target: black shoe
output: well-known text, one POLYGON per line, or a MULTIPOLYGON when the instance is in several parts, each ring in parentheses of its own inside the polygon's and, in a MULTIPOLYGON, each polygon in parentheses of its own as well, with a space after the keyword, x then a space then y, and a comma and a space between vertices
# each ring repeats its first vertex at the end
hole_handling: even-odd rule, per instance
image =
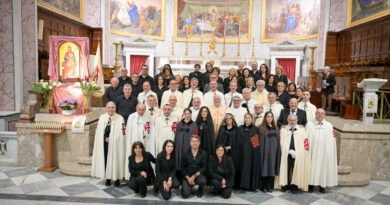
POLYGON ((273 189, 268 189, 268 192, 271 193, 273 192, 273 189))
POLYGON ((116 180, 114 184, 115 187, 119 187, 120 185, 120 181, 118 180, 116 180))
POLYGON ((298 189, 292 189, 291 193, 292 192, 294 194, 299 194, 303 193, 302 190, 298 189))
POLYGON ((198 190, 197 197, 201 198, 203 195, 203 188, 199 188, 198 190))
POLYGON ((314 188, 314 186, 313 185, 309 185, 308 190, 309 193, 312 193, 314 188))
POLYGON ((266 192, 264 188, 260 188, 260 191, 264 193, 266 192))
POLYGON ((157 195, 158 191, 158 188, 156 184, 153 188, 154 191, 157 195))
POLYGON ((321 194, 325 194, 326 193, 326 189, 322 187, 320 187, 320 192, 321 194))
POLYGON ((145 198, 146 196, 146 194, 145 193, 141 193, 140 197, 141 195, 141 198, 145 198))
POLYGON ((111 180, 110 179, 106 179, 105 186, 110 186, 111 184, 111 180))
POLYGON ((283 186, 281 189, 281 192, 286 192, 290 189, 289 185, 285 185, 287 186, 283 186))

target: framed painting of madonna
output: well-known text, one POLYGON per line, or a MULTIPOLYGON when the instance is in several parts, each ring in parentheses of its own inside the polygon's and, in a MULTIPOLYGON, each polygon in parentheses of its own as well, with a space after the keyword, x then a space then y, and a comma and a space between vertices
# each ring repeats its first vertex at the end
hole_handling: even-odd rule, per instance
POLYGON ((80 50, 78 46, 75 43, 71 42, 66 42, 59 46, 59 77, 63 82, 68 81, 77 81, 77 79, 80 79, 79 72, 80 74, 80 50))

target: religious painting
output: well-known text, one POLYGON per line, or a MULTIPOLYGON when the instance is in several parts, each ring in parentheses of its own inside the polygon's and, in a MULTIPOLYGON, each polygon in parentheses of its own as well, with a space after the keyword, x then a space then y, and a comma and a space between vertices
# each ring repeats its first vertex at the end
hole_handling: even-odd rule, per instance
POLYGON ((80 78, 79 74, 80 68, 80 52, 79 48, 75 43, 71 42, 64 42, 59 48, 59 77, 63 82, 68 81, 74 81, 80 78))
POLYGON ((347 27, 351 27, 371 20, 390 14, 390 1, 388 0, 349 0, 348 5, 348 14, 347 27))
POLYGON ((199 42, 207 42, 214 38, 217 42, 236 43, 239 41, 242 43, 251 43, 252 9, 253 0, 209 0, 205 1, 195 0, 175 0, 174 40, 178 41, 199 42))
POLYGON ((314 38, 318 36, 320 12, 320 0, 263 0, 262 7, 261 39, 262 42, 271 42, 286 38, 297 39, 295 40, 314 38))
POLYGON ((129 36, 144 35, 152 39, 159 40, 164 40, 165 4, 165 0, 110 0, 110 19, 111 33, 124 36, 129 36))
POLYGON ((84 16, 84 0, 38 0, 38 6, 42 7, 67 17, 77 21, 83 22, 84 16))

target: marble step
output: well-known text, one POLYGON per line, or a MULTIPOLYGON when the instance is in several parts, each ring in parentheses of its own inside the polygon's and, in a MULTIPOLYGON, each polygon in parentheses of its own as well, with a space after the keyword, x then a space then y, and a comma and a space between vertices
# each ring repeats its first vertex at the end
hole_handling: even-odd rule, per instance
POLYGON ((364 186, 370 183, 370 175, 369 173, 353 172, 352 172, 349 174, 338 175, 338 182, 339 186, 364 186))
POLYGON ((87 177, 91 176, 91 165, 83 165, 76 162, 60 162, 59 167, 59 169, 62 174, 76 176, 82 176, 87 177))
POLYGON ((338 166, 338 174, 341 175, 350 174, 352 170, 352 166, 338 166))
POLYGON ((92 156, 88 157, 79 157, 78 160, 78 164, 83 165, 92 165, 92 156))

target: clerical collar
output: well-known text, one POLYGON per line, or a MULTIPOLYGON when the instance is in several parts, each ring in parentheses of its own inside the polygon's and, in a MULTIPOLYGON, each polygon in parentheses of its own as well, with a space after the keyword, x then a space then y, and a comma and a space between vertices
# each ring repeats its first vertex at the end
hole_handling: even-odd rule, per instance
POLYGON ((323 125, 325 120, 319 121, 315 119, 315 124, 318 125, 323 125))

